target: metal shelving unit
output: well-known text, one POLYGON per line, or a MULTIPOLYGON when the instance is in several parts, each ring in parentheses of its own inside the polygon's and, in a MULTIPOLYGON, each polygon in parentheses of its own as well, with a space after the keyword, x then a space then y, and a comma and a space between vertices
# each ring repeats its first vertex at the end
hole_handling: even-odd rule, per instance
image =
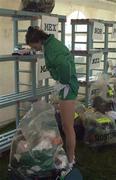
MULTIPOLYGON (((116 21, 105 21, 105 31, 106 35, 105 33, 106 37, 105 40, 106 54, 107 61, 111 60, 113 64, 115 63, 116 65, 116 38, 113 38, 112 36, 112 32, 113 28, 112 30, 114 24, 116 24, 116 21)), ((108 70, 107 68, 106 71, 108 70)))
MULTIPOLYGON (((0 62, 9 62, 13 61, 14 62, 14 66, 15 74, 14 72, 15 78, 15 90, 13 93, 0 96, 0 108, 4 108, 8 106, 10 106, 14 104, 16 105, 16 127, 18 126, 20 117, 20 102, 25 101, 32 101, 39 97, 45 96, 47 100, 49 94, 53 91, 53 86, 50 86, 49 81, 49 79, 45 80, 45 85, 41 85, 40 87, 36 87, 36 66, 37 58, 42 58, 44 54, 37 54, 39 55, 23 56, 1 55, 0 58, 0 62), (28 74, 31 80, 31 84, 25 84, 21 82, 20 81, 20 73, 24 73, 28 74), (20 63, 22 63, 23 62, 27 63, 26 62, 30 63, 30 70, 25 70, 20 69, 20 63), (30 88, 29 89, 25 91, 21 91, 20 88, 22 86, 27 86, 30 88)), ((0 9, 0 16, 7 17, 12 17, 13 23, 14 43, 14 48, 17 46, 21 46, 21 47, 25 46, 25 43, 20 43, 19 40, 19 33, 24 33, 27 31, 24 29, 19 29, 18 25, 19 21, 30 21, 30 25, 34 26, 38 24, 38 19, 41 20, 43 14, 48 16, 48 14, 30 12, 20 11, 11 10, 7 9, 0 9)), ((4 134, 0 134, 0 153, 6 150, 10 147, 11 142, 15 132, 15 129, 4 134)), ((64 16, 49 14, 49 16, 53 16, 58 17, 61 28, 58 33, 61 33, 61 40, 64 44, 65 40, 65 27, 66 17, 64 16)))
POLYGON ((102 72, 105 70, 106 66, 106 55, 107 57, 105 46, 105 39, 106 37, 105 33, 104 31, 103 39, 104 40, 99 40, 97 41, 93 40, 93 32, 94 22, 98 22, 103 24, 104 26, 104 30, 105 32, 105 25, 104 21, 100 20, 90 19, 73 19, 71 20, 72 30, 72 52, 74 56, 77 72, 77 74, 80 85, 81 90, 79 91, 79 95, 84 96, 85 98, 85 103, 87 107, 89 104, 89 92, 91 83, 94 82, 94 75, 96 75, 96 73, 102 72), (103 53, 104 56, 103 57, 102 61, 101 61, 103 64, 101 68, 96 68, 91 70, 90 67, 92 55, 96 53, 103 53), (98 45, 99 43, 99 47, 98 45), (83 78, 83 82, 82 80, 83 78))

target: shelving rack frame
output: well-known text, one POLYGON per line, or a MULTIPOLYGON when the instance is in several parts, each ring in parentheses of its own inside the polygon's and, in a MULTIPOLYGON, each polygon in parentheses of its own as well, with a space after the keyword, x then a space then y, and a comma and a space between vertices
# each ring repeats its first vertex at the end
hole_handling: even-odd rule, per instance
MULTIPOLYGON (((20 117, 20 102, 25 101, 31 101, 32 102, 39 97, 45 96, 47 100, 49 94, 53 91, 53 86, 50 86, 48 79, 46 80, 45 81, 45 85, 37 88, 36 85, 36 66, 37 58, 42 58, 44 54, 37 54, 39 55, 22 56, 2 55, 0 55, 0 62, 9 62, 13 61, 14 62, 14 66, 15 86, 15 92, 11 93, 12 94, 7 94, 0 96, 0 107, 1 109, 12 105, 16 105, 16 127, 17 129, 19 123, 20 117), (31 81, 32 81, 30 90, 20 92, 20 88, 21 84, 20 81, 20 73, 26 73, 31 74, 31 81), (19 67, 19 63, 22 62, 26 62, 30 63, 31 70, 30 71, 24 70, 20 70, 19 67)), ((26 31, 25 29, 19 29, 18 26, 18 22, 21 21, 30 21, 30 24, 33 26, 37 25, 38 19, 41 19, 43 15, 52 16, 58 17, 59 23, 61 24, 61 28, 58 33, 61 33, 61 40, 64 44, 65 42, 65 27, 66 17, 61 15, 48 14, 31 12, 24 11, 20 11, 5 9, 1 9, 0 7, 0 16, 5 17, 11 17, 13 22, 13 28, 14 44, 14 48, 20 45, 20 46, 24 47, 25 43, 22 43, 22 44, 18 42, 18 37, 19 33, 23 32, 27 32, 26 31)), ((9 149, 13 137, 15 132, 16 132, 16 129, 10 131, 0 135, 0 153, 1 153, 9 149)))
POLYGON ((77 71, 77 76, 81 77, 85 77, 85 83, 83 83, 79 81, 80 85, 80 87, 84 87, 85 89, 85 93, 81 92, 79 92, 79 95, 84 95, 85 101, 85 105, 88 106, 90 105, 89 99, 90 89, 91 83, 95 81, 90 81, 91 77, 95 71, 103 73, 107 73, 108 69, 108 52, 112 51, 116 51, 116 49, 108 49, 108 28, 111 27, 114 22, 110 22, 102 20, 96 19, 73 19, 71 20, 72 32, 72 52, 74 56, 74 60, 76 56, 80 57, 84 57, 86 58, 86 62, 85 63, 75 62, 77 67, 83 65, 85 66, 86 70, 86 72, 84 73, 78 73, 77 71), (93 34, 94 22, 98 22, 103 24, 104 26, 103 39, 102 41, 98 40, 98 41, 93 40, 93 34), (92 55, 96 53, 103 53, 103 59, 100 61, 103 63, 103 67, 101 68, 96 68, 91 70, 90 67, 92 55), (82 50, 76 50, 75 45, 78 44, 82 44, 86 45, 86 49, 82 50), (80 36, 78 35, 84 35, 86 36, 86 40, 85 42, 78 40, 80 41, 76 41, 76 37, 80 36), (75 30, 81 25, 87 26, 86 27, 86 31, 82 29, 81 31, 75 30), (101 46, 99 48, 95 46, 98 44, 101 46))

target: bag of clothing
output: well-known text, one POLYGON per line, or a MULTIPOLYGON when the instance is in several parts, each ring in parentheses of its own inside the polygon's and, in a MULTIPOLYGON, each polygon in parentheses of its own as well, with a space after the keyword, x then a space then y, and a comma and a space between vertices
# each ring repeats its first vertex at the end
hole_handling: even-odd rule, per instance
POLYGON ((83 122, 85 129, 85 133, 84 142, 89 145, 93 147, 99 146, 110 145, 116 144, 116 122, 112 118, 109 113, 109 115, 105 114, 105 115, 99 112, 95 111, 92 109, 88 109, 83 115, 83 122))
POLYGON ((55 0, 21 0, 21 6, 22 8, 21 9, 25 11, 30 11, 44 13, 51 13, 55 5, 55 0))
POLYGON ((22 119, 15 135, 12 142, 10 157, 10 167, 17 172, 25 177, 37 176, 40 177, 44 175, 45 176, 46 176, 51 172, 55 170, 57 171, 66 168, 68 162, 67 157, 62 146, 62 140, 59 133, 56 122, 53 109, 52 106, 44 102, 38 102, 33 104, 31 110, 28 112, 26 114, 22 119))

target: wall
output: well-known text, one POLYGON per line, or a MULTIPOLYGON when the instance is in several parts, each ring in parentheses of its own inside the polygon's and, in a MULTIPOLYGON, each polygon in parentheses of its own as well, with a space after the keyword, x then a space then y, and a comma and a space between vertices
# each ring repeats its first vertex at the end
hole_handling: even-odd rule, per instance
MULTIPOLYGON (((60 0, 55 2, 58 2, 56 3, 56 7, 54 9, 53 13, 60 14, 68 15, 72 13, 71 12, 77 11, 78 10, 83 12, 87 18, 95 18, 109 20, 116 20, 115 10, 116 4, 112 6, 113 5, 109 6, 109 2, 107 5, 103 6, 103 3, 102 6, 100 2, 99 6, 97 8, 93 5, 95 4, 97 5, 96 3, 90 3, 92 4, 88 3, 88 4, 86 3, 91 1, 86 0, 86 1, 71 0, 73 1, 65 0, 62 3, 60 0)), ((91 2, 95 2, 96 0, 92 1, 91 2)), ((99 0, 97 0, 98 3, 99 0)))
MULTIPOLYGON (((56 0, 56 5, 54 9, 53 13, 58 14, 69 15, 74 11, 80 10, 83 14, 84 13, 87 18, 95 18, 109 20, 116 20, 116 17, 114 9, 115 9, 116 5, 115 6, 111 4, 104 4, 96 3, 100 1, 87 1, 89 0, 84 1, 74 0, 70 1, 68 0, 64 0, 63 2, 60 0, 56 0)), ((3 42, 1 43, 0 44, 0 55, 3 54, 12 52, 13 48, 13 39, 12 20, 9 18, 0 18, 0 42, 3 42)), ((13 91, 14 89, 14 76, 13 78, 14 72, 13 67, 13 63, 0 63, 0 95, 2 95, 5 93, 9 93, 13 91)), ((15 107, 13 106, 14 107, 5 108, 0 110, 0 125, 10 119, 15 118, 15 107)), ((20 8, 20 0, 0 0, 0 8, 15 9, 17 9, 16 10, 20 8)))

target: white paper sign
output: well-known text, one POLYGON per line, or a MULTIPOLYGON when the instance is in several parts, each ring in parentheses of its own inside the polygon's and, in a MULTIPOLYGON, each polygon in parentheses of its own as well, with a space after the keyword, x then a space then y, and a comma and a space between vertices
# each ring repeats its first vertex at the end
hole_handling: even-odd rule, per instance
POLYGON ((50 34, 54 34, 57 39, 58 37, 58 18, 56 17, 51 16, 47 16, 43 15, 42 18, 42 31, 43 29, 46 33, 50 34))
POLYGON ((103 40, 104 24, 98 22, 94 22, 93 31, 93 40, 103 40))
POLYGON ((37 62, 37 83, 38 85, 38 81, 45 79, 50 78, 50 74, 46 67, 45 63, 45 59, 44 58, 42 59, 38 59, 37 62))
POLYGON ((116 24, 114 24, 112 30, 112 39, 116 38, 116 24))
POLYGON ((92 55, 90 69, 92 69, 90 70, 95 69, 100 67, 100 63, 102 59, 103 54, 101 53, 96 53, 92 55))

